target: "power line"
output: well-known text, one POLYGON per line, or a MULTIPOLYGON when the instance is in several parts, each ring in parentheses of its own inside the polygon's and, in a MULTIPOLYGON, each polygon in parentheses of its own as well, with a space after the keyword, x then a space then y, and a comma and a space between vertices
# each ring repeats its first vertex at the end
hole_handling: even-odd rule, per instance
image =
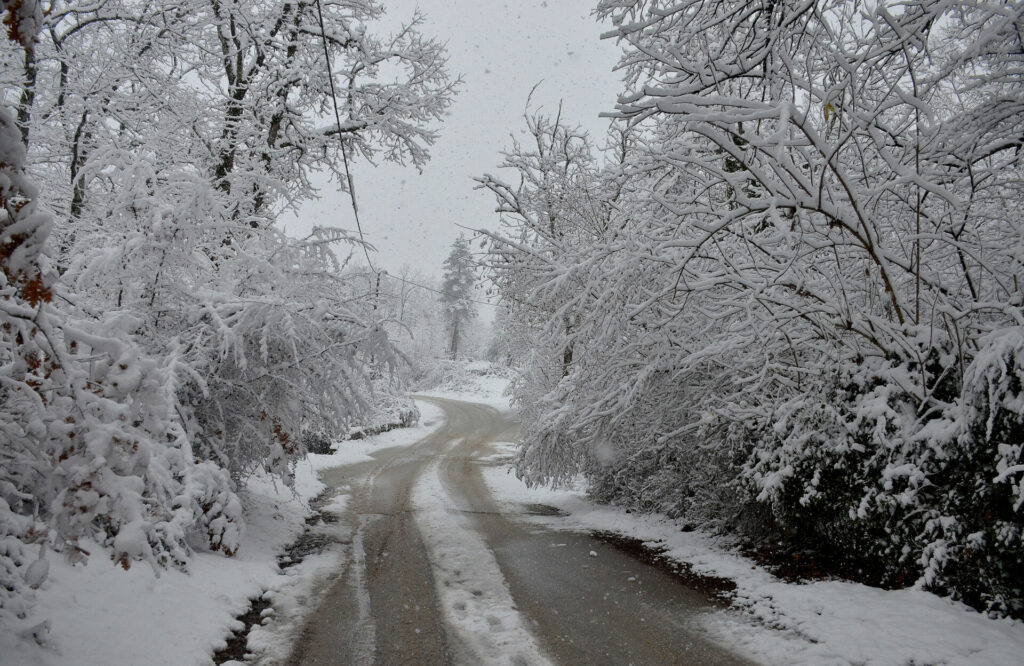
MULTIPOLYGON (((425 289, 425 290, 442 295, 446 295, 444 291, 401 277, 393 275, 384 270, 380 272, 385 276, 404 283, 425 289)), ((497 303, 469 298, 467 300, 473 303, 494 307, 498 307, 501 303, 497 303)))
MULTIPOLYGON (((400 277, 392 275, 385 270, 379 271, 375 268, 371 260, 360 219, 353 178, 350 167, 347 145, 343 137, 343 132, 338 105, 329 50, 321 4, 321 0, 316 0, 319 26, 331 94, 332 104, 342 151, 343 163, 348 189, 349 196, 362 248, 370 271, 379 277, 382 273, 384 276, 442 295, 446 294, 441 290, 400 277)), ((495 307, 499 304, 486 301, 473 299, 465 299, 473 303, 495 307)))
POLYGON ((322 10, 321 0, 316 0, 318 17, 332 102, 343 160, 343 164, 349 191, 349 195, 362 248, 369 267, 372 272, 377 273, 370 258, 360 219, 353 179, 350 168, 347 146, 344 139, 342 126, 333 76, 328 44, 322 10))

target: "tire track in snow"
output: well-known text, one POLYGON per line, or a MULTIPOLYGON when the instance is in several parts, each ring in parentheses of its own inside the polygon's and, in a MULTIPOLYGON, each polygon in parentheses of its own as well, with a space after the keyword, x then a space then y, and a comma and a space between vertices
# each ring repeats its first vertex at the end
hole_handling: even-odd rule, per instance
POLYGON ((363 536, 368 519, 373 517, 361 516, 359 520, 359 527, 354 536, 351 549, 353 560, 351 583, 358 606, 358 619, 353 631, 353 639, 352 655, 355 664, 373 664, 375 654, 376 632, 376 625, 371 615, 370 596, 366 581, 366 560, 364 551, 363 536))
POLYGON ((446 619, 466 647, 475 653, 473 663, 494 664, 508 664, 518 666, 553 663, 544 655, 537 640, 527 628, 522 614, 516 606, 503 575, 493 554, 466 516, 462 515, 442 485, 439 464, 435 462, 424 471, 413 488, 412 500, 416 508, 415 518, 434 570, 436 585, 446 619))

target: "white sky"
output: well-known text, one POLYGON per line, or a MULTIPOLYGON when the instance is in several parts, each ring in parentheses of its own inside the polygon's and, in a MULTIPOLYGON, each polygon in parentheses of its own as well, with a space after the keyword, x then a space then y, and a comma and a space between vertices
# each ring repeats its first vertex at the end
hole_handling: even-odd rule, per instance
MULTIPOLYGON (((457 225, 495 228, 497 221, 492 198, 487 192, 473 189, 472 177, 497 171, 501 151, 510 145, 510 133, 523 129, 522 117, 531 87, 543 80, 533 99, 533 105, 553 113, 562 99, 564 118, 585 128, 600 142, 607 124, 597 114, 613 109, 620 86, 618 74, 612 71, 620 53, 614 42, 598 38, 605 27, 589 14, 595 2, 588 0, 383 0, 389 12, 389 21, 407 20, 418 6, 427 17, 423 32, 447 42, 452 75, 463 74, 464 83, 441 129, 441 135, 422 174, 411 167, 357 162, 352 169, 365 236, 378 250, 374 263, 396 275, 404 263, 428 275, 440 275, 443 261, 461 230, 457 225)), ((296 217, 285 217, 285 229, 293 236, 304 235, 314 224, 355 229, 348 198, 325 177, 320 183, 322 199, 304 205, 296 217)))

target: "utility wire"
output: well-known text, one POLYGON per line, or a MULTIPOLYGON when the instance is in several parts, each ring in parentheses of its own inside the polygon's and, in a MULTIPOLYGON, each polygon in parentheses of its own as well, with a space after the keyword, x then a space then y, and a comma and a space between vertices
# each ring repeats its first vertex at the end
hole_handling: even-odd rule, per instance
POLYGON ((344 169, 348 186, 351 204, 364 255, 371 271, 377 273, 370 258, 360 219, 353 179, 350 168, 347 145, 343 136, 343 132, 338 105, 329 50, 321 4, 321 0, 316 0, 319 25, 323 47, 333 107, 342 153, 344 169))
MULTIPOLYGON (((414 281, 390 274, 386 270, 381 272, 387 277, 395 280, 401 282, 424 289, 428 291, 442 295, 446 295, 446 292, 414 281)), ((493 302, 468 298, 467 301, 474 303, 494 307, 498 307, 500 303, 493 302)))
MULTIPOLYGON (((444 291, 400 277, 392 275, 385 270, 379 272, 374 266, 370 257, 360 218, 354 185, 354 181, 351 171, 347 145, 343 136, 343 132, 338 105, 329 50, 321 4, 321 0, 316 0, 318 19, 326 66, 331 94, 332 104, 342 152, 343 163, 348 189, 349 196, 363 252, 371 272, 378 276, 382 274, 386 277, 442 295, 446 295, 444 291)), ((497 303, 473 299, 465 299, 474 303, 496 307, 497 303)))

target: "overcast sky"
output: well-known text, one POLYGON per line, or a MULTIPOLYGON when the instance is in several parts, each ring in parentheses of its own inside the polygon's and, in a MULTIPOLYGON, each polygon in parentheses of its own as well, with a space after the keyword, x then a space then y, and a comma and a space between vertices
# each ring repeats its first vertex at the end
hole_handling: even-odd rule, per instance
MULTIPOLYGON (((589 14, 594 2, 579 0, 384 0, 391 21, 408 18, 418 6, 428 19, 422 31, 448 43, 451 73, 463 75, 465 82, 443 126, 430 161, 421 175, 413 168, 384 164, 375 168, 364 162, 356 163, 353 171, 363 227, 368 240, 379 249, 374 264, 396 274, 404 263, 429 275, 440 276, 442 263, 462 225, 470 227, 495 227, 494 201, 488 193, 473 189, 472 177, 496 170, 501 150, 510 145, 510 132, 519 133, 523 127, 522 116, 531 87, 541 81, 532 103, 554 113, 562 99, 565 118, 584 127, 600 140, 607 124, 597 114, 612 110, 620 87, 618 74, 613 71, 619 52, 614 42, 598 38, 605 28, 589 14)), ((314 225, 354 227, 349 201, 326 177, 320 182, 322 199, 305 205, 297 217, 285 217, 288 234, 300 236, 314 225)))

